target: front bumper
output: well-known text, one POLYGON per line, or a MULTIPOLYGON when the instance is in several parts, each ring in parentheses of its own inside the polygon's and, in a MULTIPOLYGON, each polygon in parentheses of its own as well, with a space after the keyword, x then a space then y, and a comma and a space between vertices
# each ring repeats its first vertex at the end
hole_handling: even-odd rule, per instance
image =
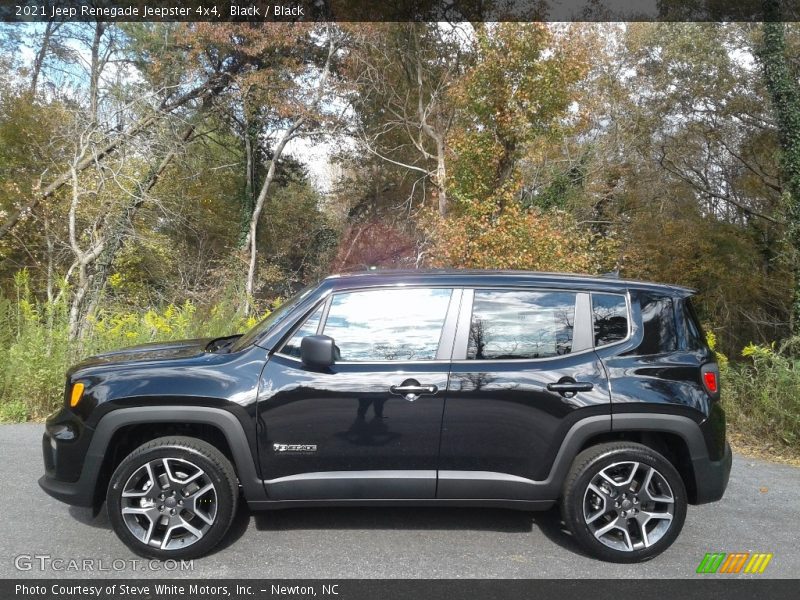
POLYGON ((727 487, 732 465, 732 454, 730 446, 726 441, 723 457, 718 461, 713 461, 706 457, 692 461, 695 479, 696 497, 693 503, 698 504, 713 502, 721 499, 727 487))
POLYGON ((89 452, 89 442, 93 432, 90 428, 85 426, 65 409, 48 418, 42 440, 42 450, 45 473, 38 481, 39 486, 49 495, 67 504, 79 506, 93 506, 95 499, 95 486, 101 462, 89 452))
POLYGON ((51 476, 46 474, 41 477, 38 481, 39 486, 49 495, 54 498, 69 505, 90 507, 94 506, 94 496, 93 489, 85 485, 81 485, 81 481, 75 482, 66 482, 60 481, 51 476))

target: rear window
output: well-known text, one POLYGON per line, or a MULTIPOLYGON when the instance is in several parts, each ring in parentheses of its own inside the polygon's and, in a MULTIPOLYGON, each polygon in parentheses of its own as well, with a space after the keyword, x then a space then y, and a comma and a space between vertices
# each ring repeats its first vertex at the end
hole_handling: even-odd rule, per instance
POLYGON ((653 295, 648 293, 640 293, 639 296, 644 334, 642 342, 637 350, 637 354, 656 354, 676 351, 678 345, 673 301, 671 297, 653 295))
POLYGON ((506 290, 475 290, 467 353, 467 360, 503 360, 548 358, 568 354, 572 349, 576 294, 571 292, 541 292, 506 290))

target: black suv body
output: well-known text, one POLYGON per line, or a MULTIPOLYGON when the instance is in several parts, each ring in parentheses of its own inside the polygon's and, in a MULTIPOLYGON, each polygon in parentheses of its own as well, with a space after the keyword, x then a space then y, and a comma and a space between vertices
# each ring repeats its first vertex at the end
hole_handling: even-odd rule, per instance
POLYGON ((647 560, 672 544, 683 523, 687 504, 711 502, 723 497, 732 461, 719 399, 719 371, 698 324, 686 288, 606 278, 520 272, 413 271, 333 276, 295 296, 244 336, 139 346, 90 358, 68 371, 63 408, 48 419, 42 445, 46 472, 38 483, 49 495, 70 504, 99 508, 106 499, 110 518, 119 536, 136 552, 155 557, 191 557, 210 550, 226 533, 241 493, 252 510, 317 505, 387 504, 474 505, 543 510, 560 501, 565 522, 588 551, 609 561, 647 560))

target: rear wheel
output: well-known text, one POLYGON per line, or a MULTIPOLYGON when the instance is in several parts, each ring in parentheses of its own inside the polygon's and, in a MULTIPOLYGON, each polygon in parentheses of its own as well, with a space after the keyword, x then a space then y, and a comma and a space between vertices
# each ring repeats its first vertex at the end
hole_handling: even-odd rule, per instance
POLYGON ((603 560, 627 563, 648 560, 666 550, 676 539, 683 525, 687 509, 687 497, 682 479, 672 464, 660 454, 644 445, 620 442, 597 445, 586 450, 576 457, 566 481, 562 497, 562 515, 567 526, 578 542, 588 553, 603 560))
POLYGON ((235 512, 238 499, 237 481, 233 467, 224 455, 212 445, 198 439, 175 436, 155 439, 139 447, 121 462, 112 476, 107 495, 107 509, 112 526, 120 539, 137 554, 158 559, 187 559, 202 555, 218 544, 229 528, 235 512))

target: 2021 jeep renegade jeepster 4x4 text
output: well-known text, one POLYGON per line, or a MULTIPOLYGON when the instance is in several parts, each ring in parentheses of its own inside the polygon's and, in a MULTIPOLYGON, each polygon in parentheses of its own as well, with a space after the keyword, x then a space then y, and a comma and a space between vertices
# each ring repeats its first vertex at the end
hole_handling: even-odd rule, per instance
POLYGON ((48 419, 43 440, 45 474, 38 483, 50 495, 69 504, 99 508, 105 500, 114 531, 136 553, 155 558, 191 558, 209 551, 226 535, 241 495, 252 510, 303 506, 412 504, 502 507, 538 511, 559 502, 565 524, 586 551, 607 561, 632 562, 649 559, 672 545, 683 525, 688 505, 720 500, 727 484, 731 461, 720 394, 719 370, 692 309, 689 290, 673 286, 601 278, 518 272, 414 272, 334 276, 296 295, 245 335, 138 346, 89 358, 68 371, 63 408, 48 419))

